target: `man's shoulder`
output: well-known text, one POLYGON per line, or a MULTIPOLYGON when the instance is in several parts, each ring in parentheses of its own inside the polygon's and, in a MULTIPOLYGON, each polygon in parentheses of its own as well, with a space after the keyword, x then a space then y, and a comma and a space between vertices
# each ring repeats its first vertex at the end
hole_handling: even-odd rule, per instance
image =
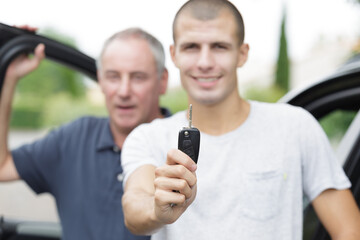
POLYGON ((146 123, 139 125, 145 128, 153 128, 162 127, 160 126, 168 127, 182 123, 185 118, 185 111, 180 111, 170 116, 163 118, 158 118, 149 123, 146 123))
POLYGON ((64 124, 52 130, 52 132, 57 132, 68 135, 68 134, 73 135, 77 133, 86 131, 90 133, 90 132, 94 132, 97 129, 101 129, 108 124, 108 118, 104 117, 84 116, 64 124))
POLYGON ((261 125, 267 128, 274 128, 279 129, 279 128, 283 131, 297 131, 304 126, 314 126, 318 125, 316 119, 305 109, 301 107, 295 106, 285 103, 274 103, 256 102, 252 101, 251 104, 250 118, 255 125, 252 126, 257 126, 261 125))
POLYGON ((305 117, 310 115, 310 113, 301 107, 288 104, 289 103, 270 103, 264 102, 250 101, 251 105, 255 111, 256 111, 262 114, 266 114, 277 117, 292 118, 305 117))
POLYGON ((91 126, 104 124, 108 122, 108 118, 104 117, 87 116, 83 116, 83 117, 78 118, 63 125, 62 127, 74 127, 87 126, 91 125, 91 126))
POLYGON ((186 125, 184 125, 186 122, 186 118, 185 111, 181 111, 176 113, 171 116, 163 118, 158 118, 153 120, 152 122, 146 123, 141 124, 134 129, 129 135, 128 138, 132 136, 133 135, 144 134, 146 135, 150 134, 154 134, 156 131, 156 135, 163 134, 170 131, 171 133, 175 129, 179 130, 186 125))

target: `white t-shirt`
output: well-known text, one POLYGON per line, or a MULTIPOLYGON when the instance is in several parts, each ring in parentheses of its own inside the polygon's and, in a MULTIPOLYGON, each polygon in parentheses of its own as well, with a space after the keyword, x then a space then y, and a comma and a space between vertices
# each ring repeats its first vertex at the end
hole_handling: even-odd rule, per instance
MULTIPOLYGON (((238 128, 220 136, 212 136, 201 132, 200 148, 197 172, 197 195, 195 200, 175 223, 167 225, 154 234, 152 239, 195 239, 199 240, 220 239, 229 239, 264 240, 268 239, 279 240, 302 240, 302 211, 303 191, 311 202, 323 191, 330 188, 345 189, 350 187, 350 183, 336 159, 326 136, 317 122, 310 114, 301 108, 283 104, 273 104, 250 101, 251 107, 248 119, 238 128)), ((149 124, 144 124, 135 129, 127 138, 122 153, 122 162, 125 175, 124 185, 132 171, 145 164, 160 166, 165 163, 168 150, 177 147, 178 133, 181 128, 187 125, 186 112, 180 112, 169 118, 156 120, 149 124)))

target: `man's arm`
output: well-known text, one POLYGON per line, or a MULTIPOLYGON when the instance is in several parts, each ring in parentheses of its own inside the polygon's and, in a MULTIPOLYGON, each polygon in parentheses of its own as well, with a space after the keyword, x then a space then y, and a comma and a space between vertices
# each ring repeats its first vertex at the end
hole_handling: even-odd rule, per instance
POLYGON ((17 180, 20 178, 13 161, 7 142, 12 102, 17 82, 21 78, 37 68, 39 64, 44 57, 44 50, 45 46, 43 44, 39 44, 35 50, 34 57, 30 58, 26 55, 22 55, 16 58, 9 66, 6 73, 2 90, 0 98, 0 181, 8 181, 17 180))
POLYGON ((151 165, 145 165, 139 168, 132 173, 126 183, 125 189, 122 201, 125 219, 125 223, 129 230, 135 234, 151 234, 166 224, 174 223, 193 201, 196 194, 196 174, 195 176, 196 165, 191 158, 182 152, 174 149, 168 152, 166 164, 157 168, 151 165))
POLYGON ((312 203, 313 206, 320 220, 321 221, 333 240, 360 240, 360 211, 350 190, 342 190, 328 189, 321 193, 312 203))

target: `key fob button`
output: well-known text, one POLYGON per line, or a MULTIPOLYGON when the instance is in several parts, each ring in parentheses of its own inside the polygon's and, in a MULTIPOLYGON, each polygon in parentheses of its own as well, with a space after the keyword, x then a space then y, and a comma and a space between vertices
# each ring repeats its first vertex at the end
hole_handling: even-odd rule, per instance
POLYGON ((183 142, 183 146, 184 148, 188 148, 188 147, 192 146, 192 144, 191 140, 184 140, 183 142))
POLYGON ((194 155, 194 150, 191 146, 190 148, 184 149, 184 151, 187 155, 191 156, 189 155, 194 155))

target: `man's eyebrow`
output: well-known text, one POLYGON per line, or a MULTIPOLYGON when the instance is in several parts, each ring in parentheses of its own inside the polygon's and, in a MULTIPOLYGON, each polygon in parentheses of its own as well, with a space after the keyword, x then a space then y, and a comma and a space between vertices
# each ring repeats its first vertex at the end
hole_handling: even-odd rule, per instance
POLYGON ((107 70, 106 69, 105 74, 119 74, 117 71, 113 70, 107 70))
POLYGON ((213 45, 223 45, 229 47, 233 46, 232 45, 231 43, 222 41, 217 41, 219 42, 214 42, 210 44, 213 45))
MULTIPOLYGON (((231 43, 224 41, 217 41, 215 42, 211 42, 210 44, 211 46, 216 45, 222 45, 227 47, 231 47, 232 45, 231 43)), ((198 44, 200 43, 192 42, 185 42, 183 43, 182 43, 179 45, 181 49, 182 48, 193 45, 196 46, 200 45, 198 44)))
POLYGON ((198 43, 194 42, 186 42, 182 43, 178 46, 180 46, 180 48, 182 48, 192 45, 200 45, 198 43))
POLYGON ((140 74, 147 75, 148 73, 144 71, 134 71, 132 72, 129 73, 134 75, 135 74, 140 74))

